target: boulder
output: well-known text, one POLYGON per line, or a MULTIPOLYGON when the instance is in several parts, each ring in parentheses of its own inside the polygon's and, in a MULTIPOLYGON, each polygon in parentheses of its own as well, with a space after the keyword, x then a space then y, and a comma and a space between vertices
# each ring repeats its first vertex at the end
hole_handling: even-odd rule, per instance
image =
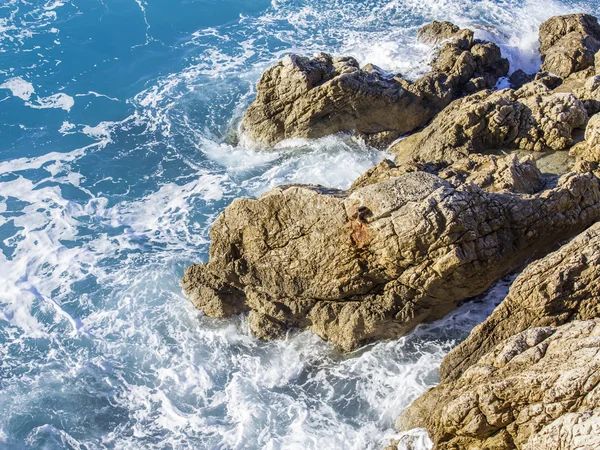
POLYGON ((477 360, 456 380, 446 380, 416 400, 397 421, 397 428, 404 429, 423 427, 428 430, 436 450, 481 449, 508 450, 590 450, 598 448, 600 423, 600 319, 576 320, 562 325, 530 328, 506 338, 490 349, 477 360))
POLYGON ((455 36, 460 31, 459 27, 452 23, 447 21, 434 21, 425 25, 419 29, 417 36, 417 40, 425 44, 436 45, 455 36))
POLYGON ((579 143, 571 148, 570 155, 576 159, 575 170, 582 172, 597 171, 600 164, 600 114, 595 114, 588 122, 585 132, 585 137, 584 141, 579 143))
MULTIPOLYGON (((316 138, 341 132, 354 134, 374 146, 385 147, 399 137, 422 126, 455 98, 466 93, 494 86, 498 78, 508 73, 508 61, 502 58, 498 47, 493 43, 474 40, 471 30, 460 30, 441 45, 432 63, 432 72, 413 82, 387 73, 371 65, 360 68, 356 60, 350 57, 336 58, 323 53, 311 59, 290 54, 263 74, 257 85, 257 97, 245 113, 241 125, 241 136, 260 146, 272 146, 287 138, 316 138)), ((426 36, 434 36, 429 31, 426 36)))
POLYGON ((573 144, 573 134, 574 130, 585 126, 588 117, 584 104, 571 93, 554 93, 540 80, 525 85, 518 90, 484 91, 455 101, 437 115, 430 125, 423 130, 399 141, 388 150, 397 155, 397 161, 404 163, 417 160, 431 162, 441 161, 453 162, 470 154, 508 149, 519 149, 535 151, 550 151, 565 150, 573 144))
POLYGON ((485 182, 498 192, 486 191, 471 181, 478 176, 463 164, 463 173, 448 174, 447 180, 430 173, 419 171, 408 173, 347 192, 312 186, 288 186, 276 188, 257 199, 237 199, 219 216, 210 232, 212 242, 209 263, 188 267, 182 281, 183 288, 197 307, 209 315, 221 316, 249 309, 251 330, 260 337, 269 339, 280 336, 291 328, 308 328, 346 351, 371 341, 402 336, 420 323, 439 319, 455 308, 459 302, 483 292, 496 280, 520 266, 531 257, 547 253, 557 242, 572 236, 600 218, 600 193, 597 179, 590 174, 568 174, 559 179, 554 187, 532 194, 536 174, 514 161, 500 164, 497 177, 490 165, 480 164, 485 182), (532 180, 519 184, 510 180, 516 169, 530 174, 532 180))
POLYGON ((553 17, 541 24, 539 32, 540 50, 542 57, 542 71, 553 73, 563 78, 589 67, 593 67, 595 54, 600 48, 600 27, 596 18, 586 14, 572 14, 553 17))

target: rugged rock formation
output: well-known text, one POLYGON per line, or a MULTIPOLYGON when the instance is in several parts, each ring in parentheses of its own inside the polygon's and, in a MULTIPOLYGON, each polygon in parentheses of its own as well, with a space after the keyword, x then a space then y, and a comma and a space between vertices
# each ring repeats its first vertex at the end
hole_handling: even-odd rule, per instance
POLYGON ((261 145, 272 146, 284 139, 293 137, 316 138, 339 132, 354 133, 372 145, 384 147, 400 136, 422 126, 451 101, 462 94, 494 86, 498 78, 508 73, 508 61, 502 58, 498 47, 493 43, 474 40, 471 30, 459 30, 447 25, 439 25, 440 29, 425 31, 421 37, 437 41, 452 34, 451 39, 442 44, 432 64, 432 72, 414 82, 388 74, 370 65, 362 69, 352 57, 335 58, 323 53, 312 59, 294 55, 288 56, 264 73, 257 86, 257 97, 247 110, 241 125, 242 135, 261 145))
POLYGON ((461 448, 528 449, 569 449, 596 448, 599 443, 593 430, 600 428, 600 319, 600 223, 597 223, 558 250, 530 265, 515 280, 508 295, 487 320, 473 330, 469 337, 444 359, 440 372, 442 383, 417 400, 398 421, 401 428, 426 427, 436 443, 436 450, 461 448))
POLYGON ((596 18, 585 14, 568 15, 553 17, 542 24, 539 31, 540 50, 543 62, 541 69, 565 78, 575 72, 594 66, 595 53, 600 49, 600 27, 596 18))
POLYGON ((527 157, 520 159, 515 155, 504 157, 474 154, 458 160, 452 164, 415 162, 408 164, 398 165, 387 158, 369 170, 355 181, 349 191, 353 191, 363 187, 397 177, 406 173, 420 171, 435 174, 451 183, 455 188, 465 183, 474 183, 487 192, 495 192, 508 191, 517 193, 534 194, 544 187, 544 180, 540 171, 531 157, 527 157))
POLYGON ((563 325, 566 321, 600 318, 600 224, 596 224, 553 253, 527 267, 514 282, 507 297, 486 321, 475 328, 467 339, 450 353, 443 362, 440 373, 444 379, 455 379, 484 355, 492 351, 495 346, 513 335, 530 328, 563 325))
POLYGON ((442 22, 434 21, 420 28, 417 36, 417 40, 423 43, 431 45, 436 45, 455 36, 460 30, 460 28, 451 22, 445 21, 442 22))
MULTIPOLYGON (((592 175, 572 174, 562 177, 554 188, 532 195, 511 192, 489 193, 473 183, 459 184, 461 174, 451 174, 452 183, 430 173, 414 172, 354 190, 351 194, 306 186, 292 186, 277 188, 257 199, 236 199, 217 220, 211 231, 210 262, 188 268, 182 281, 184 289, 198 307, 208 314, 220 316, 250 308, 250 328, 261 338, 277 337, 290 327, 310 328, 346 351, 371 340, 396 337, 406 333, 419 323, 440 318, 452 310, 461 300, 481 293, 496 280, 537 253, 541 255, 558 242, 582 230, 600 217, 600 193, 597 180, 592 175)), ((508 179, 515 163, 502 163, 503 171, 487 168, 481 178, 491 186, 495 184, 493 173, 505 172, 496 179, 508 179)), ((524 191, 532 191, 531 184, 523 181, 524 191)), ((506 188, 517 185, 500 181, 506 188)))
POLYGON ((446 108, 422 131, 406 138, 393 145, 389 150, 398 155, 397 160, 404 163, 417 160, 431 162, 441 161, 452 162, 471 154, 500 149, 521 149, 538 151, 557 150, 564 150, 573 144, 573 130, 584 127, 588 117, 584 104, 571 93, 553 93, 541 80, 527 84, 518 90, 507 89, 493 92, 489 91, 481 92, 455 101, 446 108))
POLYGON ((599 441, 596 431, 600 429, 600 319, 585 321, 574 321, 561 326, 532 328, 505 339, 475 363, 457 380, 444 382, 421 397, 400 417, 397 425, 401 428, 427 427, 437 450, 480 449, 509 450, 515 449, 532 450, 568 450, 597 449, 599 441))

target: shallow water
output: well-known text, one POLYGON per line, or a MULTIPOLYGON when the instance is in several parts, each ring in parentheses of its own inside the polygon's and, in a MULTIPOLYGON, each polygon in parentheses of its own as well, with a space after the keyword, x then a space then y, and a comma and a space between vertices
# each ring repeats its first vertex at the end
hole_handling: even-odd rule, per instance
POLYGON ((417 27, 430 20, 451 20, 499 43, 515 68, 534 70, 540 64, 534 49, 538 24, 551 15, 598 7, 590 2, 454 0, 274 1, 251 0, 71 0, 39 1, 9 0, 0 5, 0 447, 14 449, 184 449, 289 449, 378 448, 392 436, 393 420, 415 397, 437 382, 436 369, 444 354, 482 320, 505 294, 509 281, 500 282, 489 294, 438 323, 421 328, 405 338, 342 355, 310 333, 294 333, 281 342, 262 343, 250 336, 244 317, 221 321, 202 317, 182 295, 178 282, 187 264, 207 260, 209 224, 236 196, 255 196, 282 183, 318 183, 343 189, 384 155, 341 136, 293 143, 269 152, 233 145, 232 131, 254 93, 254 85, 263 70, 289 51, 311 54, 321 50, 348 55, 415 78, 425 70, 430 49, 414 43, 417 27))

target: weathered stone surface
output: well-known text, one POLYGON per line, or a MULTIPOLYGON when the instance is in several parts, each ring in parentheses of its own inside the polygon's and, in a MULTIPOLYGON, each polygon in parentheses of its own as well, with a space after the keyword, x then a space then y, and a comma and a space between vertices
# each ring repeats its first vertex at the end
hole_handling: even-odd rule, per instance
MULTIPOLYGON (((597 179, 589 174, 570 174, 562 177, 554 188, 531 195, 509 192, 491 193, 472 183, 458 184, 460 177, 451 175, 452 183, 430 173, 414 172, 357 189, 350 194, 306 186, 293 186, 277 188, 257 199, 236 199, 216 221, 211 231, 210 262, 188 268, 182 281, 184 289, 208 315, 251 308, 250 326, 257 335, 268 339, 290 328, 310 328, 346 351, 371 340, 396 337, 406 333, 419 323, 440 318, 452 310, 461 300, 481 293, 496 280, 534 255, 546 252, 559 241, 579 232, 600 217, 600 193, 597 179)), ((512 164, 506 164, 498 180, 511 179, 512 164)), ((514 182, 499 181, 499 186, 517 186, 514 182)))
POLYGON ((542 71, 550 72, 562 77, 566 77, 573 73, 593 66, 595 54, 600 48, 600 27, 596 18, 586 14, 574 14, 554 17, 541 24, 539 32, 540 50, 542 56, 542 71))
POLYGON ((577 98, 582 101, 587 111, 590 116, 600 112, 600 76, 593 76, 588 78, 572 91, 577 98))
POLYGON ((541 82, 532 82, 517 90, 508 89, 493 92, 485 91, 455 101, 446 108, 422 131, 399 141, 389 149, 397 155, 397 162, 406 163, 412 161, 443 162, 453 162, 472 153, 478 153, 496 149, 521 149, 537 151, 560 150, 566 149, 573 144, 573 130, 584 126, 588 117, 583 103, 570 93, 554 93, 541 82))
POLYGON ((549 449, 574 450, 597 448, 598 437, 595 431, 599 429, 600 395, 600 319, 581 321, 577 320, 557 327, 530 328, 507 338, 494 347, 473 364, 457 380, 443 380, 441 384, 416 400, 399 419, 397 426, 403 428, 427 427, 434 442, 436 450, 481 449, 510 450, 514 449, 533 450, 549 449))
POLYGON ((316 138, 340 132, 353 133, 372 145, 384 148, 400 136, 421 127, 456 97, 464 93, 492 87, 499 77, 508 73, 508 61, 502 58, 498 47, 492 43, 474 40, 471 30, 460 30, 450 40, 443 43, 432 63, 432 72, 417 80, 413 83, 398 76, 392 76, 370 65, 361 69, 354 58, 334 58, 326 54, 321 54, 312 59, 291 54, 264 73, 257 86, 257 97, 247 110, 241 125, 241 135, 260 145, 272 146, 289 137, 316 138))
POLYGON ((490 352, 500 342, 520 332, 530 328, 562 325, 569 320, 600 318, 600 223, 594 225, 558 250, 528 266, 515 280, 508 295, 487 320, 475 328, 466 340, 453 350, 445 359, 439 372, 443 379, 455 379, 485 354, 490 352))
POLYGON ((419 29, 417 37, 418 41, 426 44, 435 45, 454 36, 460 31, 459 27, 452 23, 447 21, 434 21, 429 23, 419 29))
POLYGON ((416 162, 399 165, 388 159, 384 160, 365 173, 354 182, 350 190, 351 191, 376 183, 400 176, 406 173, 420 171, 435 174, 451 183, 455 188, 465 183, 474 183, 487 192, 497 192, 506 191, 532 194, 537 192, 543 188, 545 182, 533 158, 527 156, 520 159, 515 155, 503 156, 472 154, 451 164, 441 162, 436 164, 432 163, 416 162))
POLYGON ((585 140, 572 147, 570 151, 571 156, 577 159, 576 171, 577 170, 584 172, 586 171, 597 170, 600 163, 600 114, 595 114, 588 122, 585 132, 585 140))

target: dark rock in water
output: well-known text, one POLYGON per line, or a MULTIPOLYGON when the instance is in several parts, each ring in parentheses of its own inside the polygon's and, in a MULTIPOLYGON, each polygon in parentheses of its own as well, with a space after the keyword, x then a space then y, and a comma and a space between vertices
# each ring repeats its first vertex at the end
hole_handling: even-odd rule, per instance
POLYGON ((584 127, 588 117, 584 104, 571 93, 554 93, 541 82, 536 81, 525 85, 520 90, 484 91, 455 101, 446 108, 422 131, 406 138, 393 145, 389 151, 398 155, 397 160, 402 162, 419 161, 435 162, 439 161, 452 162, 474 153, 479 153, 494 149, 521 149, 539 151, 564 150, 573 144, 573 133, 575 129, 584 127))
POLYGON ((218 219, 211 230, 210 258, 209 263, 188 268, 182 282, 185 291, 199 308, 209 315, 250 309, 250 325, 253 332, 262 338, 273 338, 292 328, 309 328, 346 351, 370 341, 398 337, 413 329, 417 324, 441 318, 456 307, 460 301, 483 292, 497 279, 519 266, 534 255, 546 252, 558 242, 584 229, 600 217, 600 195, 597 178, 587 174, 570 174, 562 177, 554 188, 531 194, 519 194, 519 190, 531 192, 541 185, 538 172, 531 171, 531 162, 491 163, 482 161, 454 167, 447 180, 426 172, 413 172, 363 187, 348 194, 341 191, 326 192, 317 187, 297 186, 277 188, 257 199, 236 199, 218 219), (530 182, 510 180, 529 172, 530 182), (474 182, 487 186, 489 191, 483 189, 474 182))
POLYGON ((413 83, 398 76, 391 76, 371 64, 361 70, 353 57, 334 58, 324 53, 312 59, 291 54, 264 73, 257 86, 257 97, 247 110, 241 125, 242 135, 259 145, 272 146, 289 137, 316 138, 340 132, 351 133, 378 147, 385 147, 402 135, 421 127, 456 97, 479 90, 493 87, 499 78, 508 72, 508 61, 501 57, 500 49, 493 43, 474 40, 471 30, 460 30, 440 46, 432 63, 432 72, 417 80, 413 83))
POLYGON ((509 80, 511 89, 518 89, 524 85, 534 80, 536 74, 528 74, 521 69, 518 69, 510 75, 509 80))
POLYGON ((514 282, 507 297, 487 320, 473 330, 469 337, 444 359, 441 370, 442 383, 415 401, 397 422, 400 428, 426 427, 439 450, 462 448, 527 449, 596 449, 600 447, 600 287, 600 224, 596 224, 553 253, 527 267, 514 282))
POLYGON ((539 32, 540 50, 543 62, 541 69, 564 78, 574 73, 593 66, 595 54, 600 48, 600 25, 595 17, 585 14, 573 14, 562 16, 553 17, 542 24, 539 32))

